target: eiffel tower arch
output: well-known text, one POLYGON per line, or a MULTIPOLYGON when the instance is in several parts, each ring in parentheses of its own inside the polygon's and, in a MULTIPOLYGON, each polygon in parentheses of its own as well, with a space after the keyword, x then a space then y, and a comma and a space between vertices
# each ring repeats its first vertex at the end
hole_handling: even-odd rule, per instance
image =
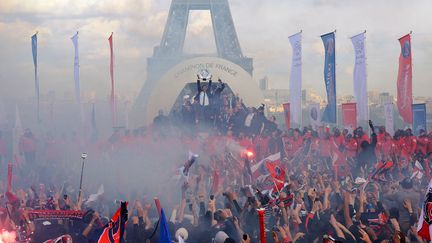
MULTIPOLYGON (((246 72, 251 76, 253 72, 253 60, 243 55, 232 18, 228 0, 172 0, 167 20, 162 38, 160 44, 154 48, 152 57, 147 59, 147 79, 136 100, 131 113, 132 116, 137 113, 142 113, 146 114, 147 104, 151 95, 162 76, 175 66, 184 61, 200 55, 184 55, 183 50, 190 10, 209 10, 213 28, 217 52, 215 58, 223 59, 241 67, 246 72)), ((138 116, 133 120, 137 126, 143 119, 138 116)), ((193 81, 195 77, 191 76, 189 82, 193 81)))

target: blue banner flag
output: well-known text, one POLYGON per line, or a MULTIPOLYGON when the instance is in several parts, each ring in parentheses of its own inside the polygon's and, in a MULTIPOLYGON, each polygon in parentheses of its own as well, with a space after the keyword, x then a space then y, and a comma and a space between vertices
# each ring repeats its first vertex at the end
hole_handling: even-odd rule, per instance
POLYGON ((413 129, 414 133, 418 135, 420 130, 422 129, 426 131, 427 130, 426 111, 426 105, 424 104, 413 104, 412 107, 413 125, 413 129))
POLYGON ((37 102, 37 120, 40 121, 39 112, 40 97, 39 84, 37 64, 37 33, 35 33, 31 38, 32 53, 34 66, 34 70, 35 86, 35 94, 37 102))
POLYGON ((159 238, 159 243, 171 243, 170 235, 164 212, 164 211, 165 210, 161 209, 160 221, 159 238))
POLYGON ((336 123, 337 119, 336 118, 336 90, 335 55, 335 36, 334 32, 332 32, 321 36, 324 45, 325 51, 324 77, 326 87, 327 97, 327 105, 324 111, 322 121, 328 123, 336 123))

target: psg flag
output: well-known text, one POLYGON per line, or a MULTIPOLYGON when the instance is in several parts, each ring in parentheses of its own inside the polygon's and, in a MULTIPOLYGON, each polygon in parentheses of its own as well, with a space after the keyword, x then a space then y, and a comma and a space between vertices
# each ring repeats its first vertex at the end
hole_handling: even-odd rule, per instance
POLYGON ((426 193, 425 198, 424 204, 423 204, 418 223, 417 230, 418 235, 422 238, 427 241, 431 241, 432 227, 432 179, 429 183, 426 193))
POLYGON ((331 32, 321 36, 324 45, 325 51, 324 77, 327 94, 327 106, 326 106, 323 114, 322 121, 328 123, 336 123, 336 79, 335 56, 335 33, 331 32))
POLYGON ((119 243, 123 242, 123 236, 125 229, 126 224, 128 217, 128 212, 127 208, 128 202, 121 202, 121 206, 120 207, 113 216, 109 223, 105 226, 101 235, 98 240, 98 243, 119 243))
POLYGON ((401 53, 399 59, 399 67, 397 83, 397 105, 400 115, 405 123, 412 124, 413 119, 412 114, 412 102, 413 104, 412 95, 412 63, 411 42, 411 38, 409 33, 399 39, 400 44, 401 48, 401 53))

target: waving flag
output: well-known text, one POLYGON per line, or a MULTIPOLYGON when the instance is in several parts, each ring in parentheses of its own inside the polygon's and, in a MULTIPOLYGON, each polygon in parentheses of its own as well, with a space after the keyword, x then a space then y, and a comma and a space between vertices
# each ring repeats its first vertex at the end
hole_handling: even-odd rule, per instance
POLYGON ((127 208, 128 202, 121 202, 121 206, 120 207, 113 216, 109 223, 106 225, 101 235, 98 240, 98 243, 119 243, 123 241, 123 236, 125 229, 126 224, 128 217, 128 212, 127 208))
POLYGON ((352 43, 354 47, 355 53, 355 62, 353 75, 354 83, 353 88, 354 86, 354 95, 356 100, 357 108, 357 119, 360 123, 368 120, 368 107, 367 84, 366 65, 365 42, 365 32, 359 34, 352 37, 351 38, 352 43))
POLYGON ((160 223, 159 238, 159 243, 172 243, 171 238, 170 240, 170 235, 164 212, 164 211, 165 210, 161 209, 160 223))
POLYGON ((289 37, 289 39, 292 49, 292 60, 290 78, 290 101, 291 107, 292 121, 298 126, 300 126, 302 122, 302 112, 301 108, 302 92, 302 49, 301 42, 302 38, 301 33, 303 32, 299 32, 289 37))
POLYGON ((276 190, 280 190, 283 186, 285 174, 285 170, 283 168, 280 163, 280 152, 274 154, 267 157, 251 167, 252 176, 254 180, 258 182, 263 190, 269 190, 273 188, 276 190))
POLYGON ((251 169, 252 175, 254 179, 258 179, 259 177, 268 175, 269 173, 266 168, 266 162, 272 162, 280 160, 281 156, 279 152, 278 152, 267 157, 255 164, 251 166, 251 169))
POLYGON ((432 229, 432 180, 430 180, 426 193, 425 198, 424 204, 423 204, 418 223, 417 230, 418 235, 422 238, 428 241, 428 242, 431 241, 432 229))
POLYGON ((397 83, 397 106, 400 114, 402 118, 405 123, 412 124, 412 105, 413 101, 412 96, 412 61, 410 33, 398 39, 400 43, 401 49, 401 53, 399 59, 399 67, 397 83))
POLYGON ((40 121, 40 117, 39 113, 40 107, 40 97, 39 82, 38 75, 37 52, 37 33, 38 35, 37 31, 31 38, 32 52, 34 67, 35 88, 35 92, 37 101, 37 120, 40 121))
POLYGON ((336 80, 335 57, 335 34, 336 33, 332 32, 321 36, 324 45, 325 51, 324 77, 326 87, 327 95, 327 105, 325 109, 323 114, 322 121, 329 123, 336 123, 336 80))
POLYGON ((278 191, 283 187, 285 178, 285 171, 280 162, 280 160, 275 160, 277 161, 267 161, 266 166, 269 173, 270 174, 273 185, 277 191, 278 191))

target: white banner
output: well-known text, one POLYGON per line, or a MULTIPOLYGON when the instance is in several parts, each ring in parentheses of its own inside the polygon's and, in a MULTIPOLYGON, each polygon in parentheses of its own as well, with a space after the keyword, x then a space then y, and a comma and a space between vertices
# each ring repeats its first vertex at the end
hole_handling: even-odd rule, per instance
POLYGON ((365 32, 351 37, 355 52, 355 63, 353 75, 354 83, 354 96, 356 100, 357 106, 357 119, 359 124, 363 123, 368 120, 368 107, 367 84, 366 63, 365 44, 365 32))
POLYGON ((290 104, 291 118, 292 124, 295 124, 297 126, 301 126, 302 122, 302 110, 301 106, 302 96, 302 57, 301 36, 301 32, 293 35, 288 38, 292 47, 292 61, 290 77, 290 84, 289 88, 290 96, 290 104))
POLYGON ((386 103, 388 104, 384 104, 384 108, 385 126, 386 130, 392 137, 394 134, 394 119, 393 115, 394 111, 393 103, 386 103))
POLYGON ((309 104, 309 110, 308 114, 310 123, 311 124, 313 129, 315 129, 321 125, 320 120, 321 122, 320 115, 320 104, 318 103, 313 103, 309 104))
POLYGON ((74 47, 74 76, 75 86, 76 100, 79 105, 80 103, 80 89, 79 70, 79 64, 78 39, 78 31, 71 39, 73 43, 74 47))

